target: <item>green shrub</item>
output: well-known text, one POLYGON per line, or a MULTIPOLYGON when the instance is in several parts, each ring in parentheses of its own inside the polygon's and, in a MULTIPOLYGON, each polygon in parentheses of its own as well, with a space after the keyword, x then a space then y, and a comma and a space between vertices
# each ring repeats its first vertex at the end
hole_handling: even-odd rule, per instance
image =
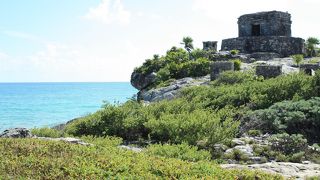
POLYGON ((294 59, 293 60, 296 64, 298 66, 301 64, 304 59, 303 55, 301 54, 298 54, 290 56, 294 59))
POLYGON ((299 163, 301 163, 305 155, 305 152, 300 152, 296 153, 292 154, 292 155, 289 159, 290 162, 299 163))
POLYGON ((211 159, 211 155, 210 152, 203 150, 198 150, 198 148, 194 146, 190 146, 186 143, 182 143, 182 144, 175 145, 163 144, 164 145, 158 144, 148 146, 145 152, 146 154, 154 156, 158 156, 170 158, 174 158, 193 162, 202 161, 206 161, 211 159))
POLYGON ((188 88, 183 91, 183 97, 187 99, 189 103, 190 102, 198 104, 202 104, 204 107, 212 109, 222 108, 228 105, 231 106, 238 107, 246 105, 252 109, 259 109, 266 108, 270 107, 274 103, 286 100, 290 100, 297 94, 301 97, 307 99, 313 96, 319 92, 314 91, 315 87, 311 86, 313 78, 304 74, 293 74, 289 75, 280 76, 276 78, 269 79, 262 82, 258 81, 253 81, 245 82, 240 84, 228 85, 222 85, 218 87, 203 86, 199 87, 194 87, 188 88))
POLYGON ((259 136, 263 133, 259 130, 249 130, 248 133, 249 137, 250 136, 256 137, 254 136, 259 136))
POLYGON ((46 137, 57 138, 62 137, 65 135, 62 132, 51 128, 35 128, 31 129, 31 131, 32 134, 37 136, 38 137, 46 137))
POLYGON ((229 153, 225 154, 224 158, 226 159, 230 159, 238 161, 245 162, 249 160, 249 159, 248 155, 247 155, 240 150, 238 149, 234 149, 229 153))
POLYGON ((146 155, 143 153, 136 153, 116 147, 114 141, 99 139, 99 144, 92 146, 82 146, 70 144, 63 142, 46 141, 35 139, 0 139, 0 149, 1 153, 0 160, 0 179, 199 179, 203 178, 212 179, 257 179, 283 179, 282 176, 269 174, 257 171, 241 170, 224 170, 217 165, 210 162, 190 162, 182 161, 177 159, 151 156, 146 155))
POLYGON ((320 125, 319 119, 320 113, 320 98, 316 97, 309 100, 291 101, 286 101, 274 104, 270 108, 262 110, 258 110, 248 114, 242 119, 243 129, 249 129, 253 128, 258 129, 264 132, 274 133, 285 132, 292 134, 302 134, 307 138, 310 143, 318 142, 320 139, 320 131, 319 133, 320 125))
POLYGON ((240 71, 241 69, 241 64, 242 64, 241 60, 237 59, 235 60, 233 60, 234 66, 234 70, 236 71, 240 71))
POLYGON ((220 110, 219 112, 213 113, 209 111, 203 110, 198 109, 191 112, 178 113, 180 112, 171 114, 171 113, 162 114, 159 118, 154 118, 150 120, 144 124, 150 130, 150 134, 151 138, 159 141, 164 142, 171 141, 169 142, 176 143, 187 142, 192 145, 198 144, 196 143, 201 140, 205 140, 208 146, 211 145, 229 140, 235 136, 239 123, 230 118, 233 115, 229 115, 228 109, 220 110))
POLYGON ((302 135, 297 135, 295 134, 291 135, 284 133, 282 134, 278 134, 274 135, 269 138, 269 142, 271 143, 271 149, 278 152, 281 152, 286 155, 291 155, 302 152, 307 150, 308 144, 306 139, 304 139, 302 135))
POLYGON ((214 86, 226 85, 230 84, 228 85, 238 84, 246 82, 250 82, 255 80, 254 74, 252 72, 248 72, 230 71, 226 71, 222 73, 221 73, 217 79, 211 83, 214 86))
POLYGON ((233 55, 237 55, 240 51, 235 49, 233 50, 232 50, 229 52, 233 55))

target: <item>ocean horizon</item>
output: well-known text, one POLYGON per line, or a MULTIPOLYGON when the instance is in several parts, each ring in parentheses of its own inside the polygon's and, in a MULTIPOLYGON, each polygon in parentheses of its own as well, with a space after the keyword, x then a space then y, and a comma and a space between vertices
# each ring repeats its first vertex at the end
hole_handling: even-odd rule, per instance
POLYGON ((137 93, 137 90, 133 88, 129 82, 0 82, 0 133, 6 129, 18 127, 28 128, 43 127, 51 127, 88 114, 93 113, 100 109, 106 102, 111 103, 122 103, 126 101, 137 93))

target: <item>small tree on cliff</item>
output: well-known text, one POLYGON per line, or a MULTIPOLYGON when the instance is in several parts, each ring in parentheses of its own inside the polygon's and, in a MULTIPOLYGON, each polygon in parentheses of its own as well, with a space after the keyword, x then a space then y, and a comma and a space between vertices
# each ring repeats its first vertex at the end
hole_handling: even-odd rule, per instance
POLYGON ((309 37, 307 40, 306 44, 307 54, 308 56, 312 57, 316 56, 316 46, 320 44, 320 40, 317 38, 313 37, 309 37))
POLYGON ((180 43, 185 46, 183 47, 188 51, 189 55, 189 58, 191 58, 191 52, 194 48, 193 43, 193 39, 191 37, 187 36, 188 37, 184 37, 182 42, 180 43))

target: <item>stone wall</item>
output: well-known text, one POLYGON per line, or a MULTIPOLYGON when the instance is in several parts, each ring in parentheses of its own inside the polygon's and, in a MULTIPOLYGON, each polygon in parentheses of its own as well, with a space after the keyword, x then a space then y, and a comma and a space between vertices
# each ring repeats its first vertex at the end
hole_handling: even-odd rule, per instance
POLYGON ((303 54, 304 52, 304 40, 300 38, 287 37, 281 36, 257 36, 255 37, 243 37, 227 39, 223 40, 221 50, 225 51, 229 51, 235 49, 236 49, 243 53, 264 52, 271 52, 280 54, 281 57, 287 57, 291 55, 298 54, 303 54))
POLYGON ((319 70, 320 68, 320 63, 316 64, 301 64, 300 67, 300 71, 302 71, 309 75, 315 75, 315 71, 319 70))
POLYGON ((215 41, 206 41, 204 42, 203 43, 203 50, 208 50, 216 52, 217 50, 217 43, 219 42, 215 41))
POLYGON ((257 66, 256 67, 256 75, 259 76, 263 76, 265 79, 270 78, 274 78, 282 74, 282 66, 265 65, 259 65, 257 66))
POLYGON ((271 11, 267 12, 261 12, 252 14, 248 14, 240 16, 238 20, 239 32, 239 37, 243 37, 254 36, 252 31, 253 29, 254 24, 255 25, 259 26, 260 32, 259 36, 286 36, 291 37, 291 16, 289 13, 276 11, 271 11))
POLYGON ((211 74, 210 78, 211 80, 215 80, 220 74, 221 73, 225 71, 234 71, 234 63, 229 61, 218 61, 216 62, 212 62, 211 65, 211 74))

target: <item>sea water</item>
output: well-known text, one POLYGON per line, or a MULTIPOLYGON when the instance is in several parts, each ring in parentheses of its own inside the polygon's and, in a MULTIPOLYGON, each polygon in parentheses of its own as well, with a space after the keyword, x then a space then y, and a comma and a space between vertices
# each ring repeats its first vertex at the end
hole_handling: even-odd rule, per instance
POLYGON ((114 103, 121 103, 126 101, 138 92, 127 82, 112 83, 0 83, 0 133, 4 130, 9 128, 20 127, 30 128, 39 127, 48 127, 67 122, 72 119, 92 113, 98 110, 103 106, 105 102, 114 103))

